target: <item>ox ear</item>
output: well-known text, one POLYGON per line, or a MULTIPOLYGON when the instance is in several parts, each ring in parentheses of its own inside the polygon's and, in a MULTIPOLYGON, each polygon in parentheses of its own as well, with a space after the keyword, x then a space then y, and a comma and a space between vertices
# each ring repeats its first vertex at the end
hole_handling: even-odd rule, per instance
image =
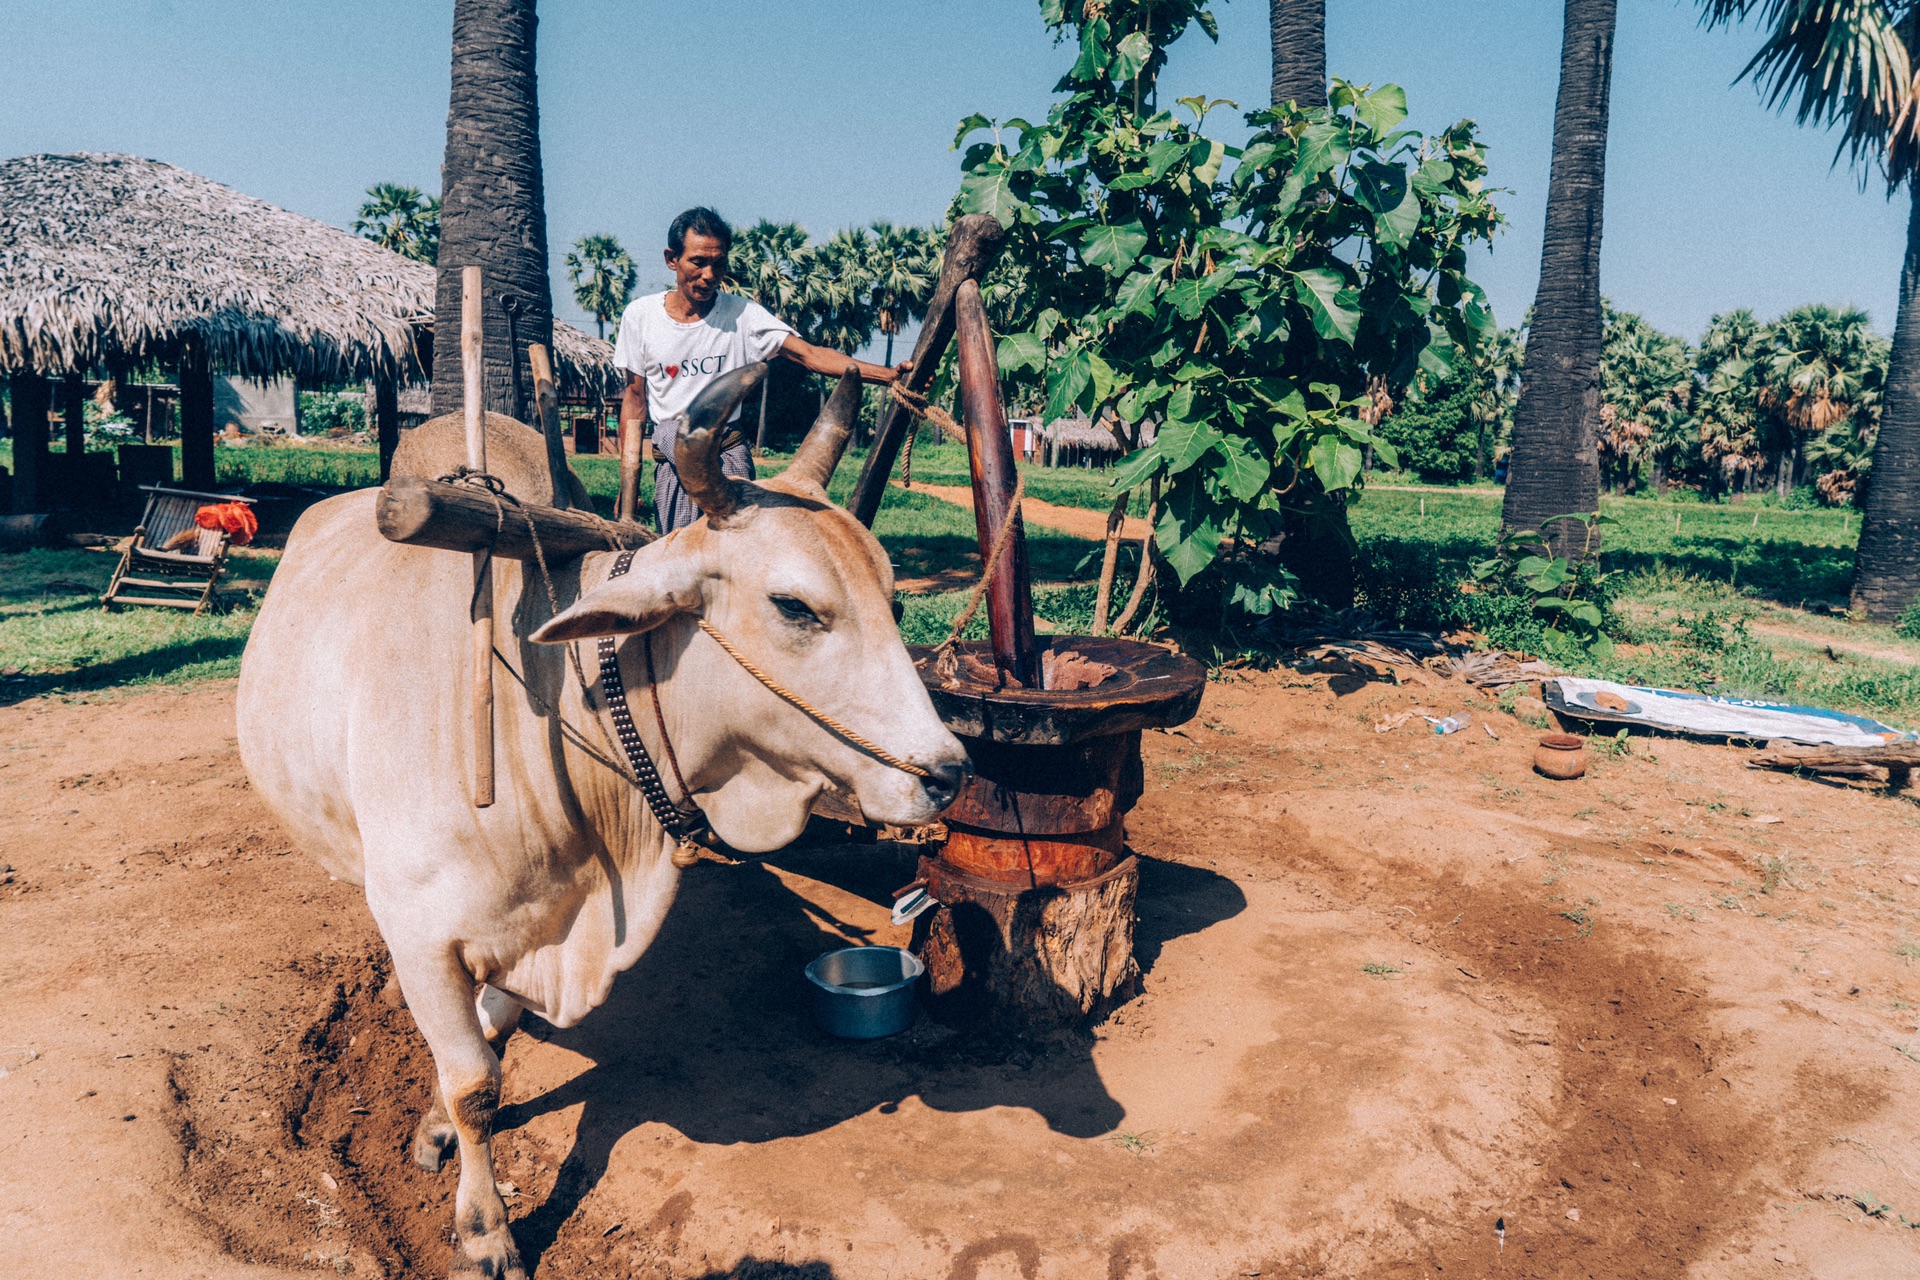
POLYGON ((637 562, 629 573, 608 580, 586 592, 581 599, 533 632, 530 638, 537 643, 556 644, 603 636, 643 633, 656 628, 678 613, 697 611, 703 603, 697 583, 685 562, 670 559, 653 563, 637 562))

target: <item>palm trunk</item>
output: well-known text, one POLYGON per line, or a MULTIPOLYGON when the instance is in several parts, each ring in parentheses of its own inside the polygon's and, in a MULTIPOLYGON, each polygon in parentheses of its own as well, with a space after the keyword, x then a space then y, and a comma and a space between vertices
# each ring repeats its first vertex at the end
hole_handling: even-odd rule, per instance
POLYGON ((552 345, 552 319, 535 67, 536 17, 534 0, 456 0, 454 7, 451 87, 443 177, 442 233, 438 261, 433 380, 433 413, 444 414, 459 410, 463 383, 459 332, 461 268, 477 265, 483 272, 484 394, 487 409, 532 422, 531 377, 515 379, 515 370, 525 366, 529 344, 552 345), (520 309, 510 322, 501 298, 516 297, 520 309))
POLYGON ((1527 344, 1503 512, 1503 528, 1508 531, 1543 530, 1554 554, 1578 560, 1588 548, 1587 531, 1566 520, 1542 530, 1554 517, 1597 511, 1600 474, 1595 430, 1600 406, 1600 373, 1603 339, 1599 274, 1611 64, 1615 28, 1616 0, 1566 0, 1563 46, 1540 282, 1527 344))
POLYGON ((1291 101, 1302 107, 1325 107, 1328 103, 1325 40, 1325 0, 1269 0, 1272 59, 1271 100, 1275 104, 1291 101))
POLYGON ((1894 336, 1857 555, 1851 607, 1873 619, 1895 619, 1920 596, 1920 187, 1909 181, 1910 213, 1894 336))

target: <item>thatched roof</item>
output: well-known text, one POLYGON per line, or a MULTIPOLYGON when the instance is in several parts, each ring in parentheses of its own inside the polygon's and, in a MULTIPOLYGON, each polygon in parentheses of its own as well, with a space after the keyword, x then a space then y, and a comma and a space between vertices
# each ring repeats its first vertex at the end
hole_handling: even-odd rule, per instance
MULTIPOLYGON (((300 216, 168 164, 123 154, 30 155, 0 162, 0 371, 25 368, 51 376, 114 358, 175 362, 188 335, 203 339, 215 369, 252 378, 288 373, 328 381, 356 380, 397 370, 406 379, 422 377, 416 343, 432 327, 435 269, 314 219, 300 216)), ((555 353, 564 380, 604 378, 612 371, 612 345, 555 322, 555 353)))
POLYGON ((1086 418, 1056 419, 1041 430, 1041 437, 1050 443, 1061 446, 1117 453, 1123 451, 1112 431, 1104 425, 1095 428, 1086 418))

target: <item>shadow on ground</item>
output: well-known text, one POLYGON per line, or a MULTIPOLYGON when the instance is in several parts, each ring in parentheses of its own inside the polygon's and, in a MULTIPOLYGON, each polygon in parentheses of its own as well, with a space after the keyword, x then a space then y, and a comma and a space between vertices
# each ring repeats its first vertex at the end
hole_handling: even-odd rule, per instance
MULTIPOLYGON (((791 848, 768 860, 727 867, 703 864, 687 875, 662 933, 639 963, 619 979, 607 1003, 580 1026, 560 1032, 528 1018, 528 1031, 590 1059, 595 1065, 559 1088, 499 1112, 498 1129, 512 1130, 537 1116, 581 1105, 581 1119, 550 1196, 515 1231, 530 1262, 542 1254, 605 1174, 614 1145, 638 1126, 662 1122, 701 1144, 758 1143, 819 1132, 871 1111, 890 1113, 910 1096, 950 1113, 1008 1106, 1034 1110, 1055 1132, 1087 1138, 1115 1130, 1126 1111, 1105 1089, 1092 1060, 1093 1038, 1077 1033, 1040 1046, 981 1038, 922 1019, 908 1034, 872 1042, 837 1041, 815 1029, 801 972, 806 963, 864 932, 790 889, 773 867, 819 880, 881 904, 914 876, 915 849, 883 845, 791 848)), ((1233 882, 1209 870, 1144 858, 1137 954, 1143 970, 1150 970, 1166 942, 1240 913, 1246 901, 1233 882)), ((716 1276, 829 1280, 829 1268, 756 1262, 716 1276)))

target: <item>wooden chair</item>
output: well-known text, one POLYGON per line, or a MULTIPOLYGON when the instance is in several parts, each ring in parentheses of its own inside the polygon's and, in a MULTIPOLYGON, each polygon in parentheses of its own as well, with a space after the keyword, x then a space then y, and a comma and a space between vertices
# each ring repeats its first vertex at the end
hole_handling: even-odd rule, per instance
POLYGON ((225 530, 199 528, 195 518, 200 507, 236 501, 251 504, 252 499, 178 489, 159 485, 139 486, 149 494, 145 511, 102 598, 103 610, 111 611, 116 604, 190 608, 198 615, 212 603, 231 540, 225 530), (191 540, 180 537, 191 530, 191 540))

